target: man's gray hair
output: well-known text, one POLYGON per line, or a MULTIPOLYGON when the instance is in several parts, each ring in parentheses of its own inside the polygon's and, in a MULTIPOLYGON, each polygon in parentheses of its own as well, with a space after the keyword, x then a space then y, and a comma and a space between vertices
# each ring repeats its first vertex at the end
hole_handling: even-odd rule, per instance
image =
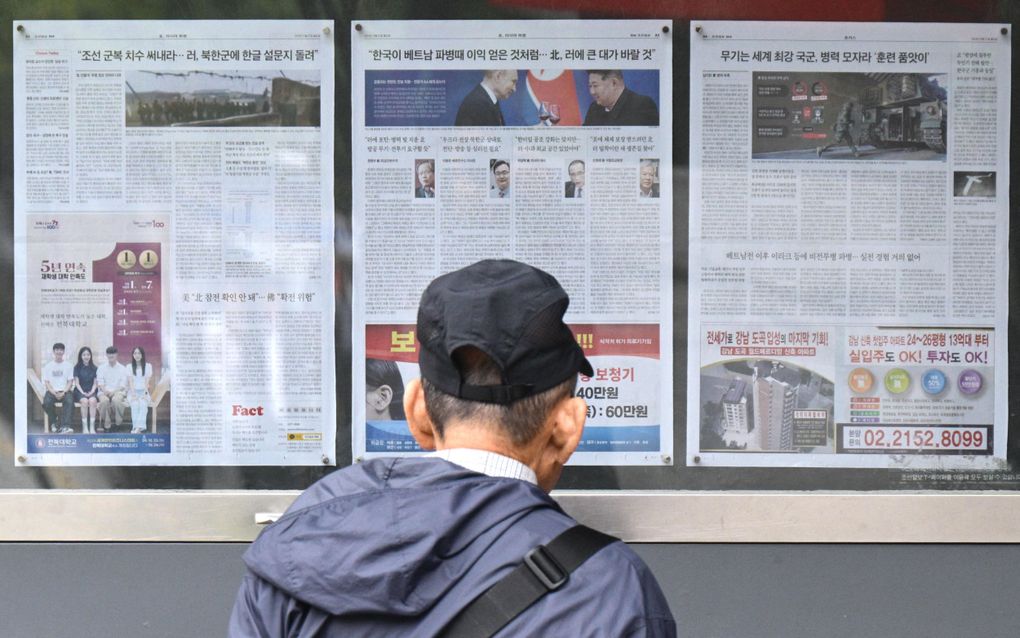
POLYGON ((659 162, 657 160, 649 159, 641 159, 639 170, 648 167, 652 167, 654 170, 656 175, 658 175, 659 162))
MULTIPOLYGON (((442 438, 447 424, 452 421, 473 421, 486 424, 505 436, 515 445, 525 445, 535 438, 556 404, 573 394, 578 376, 574 374, 563 382, 545 391, 505 405, 471 401, 447 394, 422 377, 426 410, 438 436, 442 438)), ((474 385, 497 385, 503 383, 501 371, 492 359, 476 348, 468 346, 455 351, 453 358, 461 372, 463 383, 474 385)))

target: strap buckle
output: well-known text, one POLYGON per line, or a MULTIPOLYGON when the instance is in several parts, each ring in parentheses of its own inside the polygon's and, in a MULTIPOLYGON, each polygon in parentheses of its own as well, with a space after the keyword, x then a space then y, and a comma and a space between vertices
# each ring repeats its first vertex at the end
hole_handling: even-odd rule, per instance
POLYGON ((539 545, 527 553, 524 558, 524 563, 544 586, 550 591, 556 590, 568 581, 569 574, 546 549, 544 545, 539 545))

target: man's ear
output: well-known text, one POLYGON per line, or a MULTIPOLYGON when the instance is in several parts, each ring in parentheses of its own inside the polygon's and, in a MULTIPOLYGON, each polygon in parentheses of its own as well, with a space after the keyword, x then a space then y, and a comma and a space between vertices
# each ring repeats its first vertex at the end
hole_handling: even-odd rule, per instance
POLYGON ((425 407, 425 400, 423 387, 420 378, 415 378, 405 387, 404 400, 404 410, 410 431, 421 448, 427 450, 436 450, 436 433, 432 422, 425 407))
POLYGON ((570 397, 563 399, 553 410, 553 427, 550 437, 550 443, 555 448, 556 458, 560 464, 565 464, 576 449, 581 439, 587 414, 587 406, 584 400, 578 397, 570 397))
POLYGON ((539 436, 536 443, 539 447, 536 451, 537 457, 531 467, 535 471, 539 487, 549 493, 559 480, 563 467, 580 443, 587 412, 587 406, 583 399, 576 397, 565 397, 554 406, 543 429, 543 434, 539 436))

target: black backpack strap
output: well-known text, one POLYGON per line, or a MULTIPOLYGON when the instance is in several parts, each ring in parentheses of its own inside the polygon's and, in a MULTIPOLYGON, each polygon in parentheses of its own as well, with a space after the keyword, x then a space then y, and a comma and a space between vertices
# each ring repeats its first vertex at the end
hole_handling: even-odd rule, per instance
POLYGON ((562 533, 545 545, 540 545, 529 551, 520 565, 462 609, 438 635, 448 638, 486 638, 493 635, 546 594, 559 588, 566 583, 571 573, 599 550, 620 539, 581 525, 576 525, 562 533))

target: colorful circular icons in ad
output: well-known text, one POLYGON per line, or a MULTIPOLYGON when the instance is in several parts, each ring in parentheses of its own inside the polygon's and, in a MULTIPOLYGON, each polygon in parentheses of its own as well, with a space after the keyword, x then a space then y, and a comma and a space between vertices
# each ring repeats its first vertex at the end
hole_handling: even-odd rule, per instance
POLYGON ((862 394, 871 391, 874 385, 874 376, 870 371, 864 368, 856 368, 849 373, 848 382, 850 388, 853 392, 862 394))
POLYGON ((944 373, 936 369, 932 369, 924 373, 921 379, 921 386, 924 392, 933 396, 941 394, 946 389, 947 383, 947 378, 944 373))
POLYGON ((908 372, 901 368, 894 368, 886 373, 884 380, 885 387, 891 394, 901 394, 907 391, 910 386, 911 378, 908 372))
POLYGON ((977 370, 969 369, 961 373, 957 381, 958 388, 962 394, 969 395, 974 395, 981 391, 983 384, 983 377, 977 370))

